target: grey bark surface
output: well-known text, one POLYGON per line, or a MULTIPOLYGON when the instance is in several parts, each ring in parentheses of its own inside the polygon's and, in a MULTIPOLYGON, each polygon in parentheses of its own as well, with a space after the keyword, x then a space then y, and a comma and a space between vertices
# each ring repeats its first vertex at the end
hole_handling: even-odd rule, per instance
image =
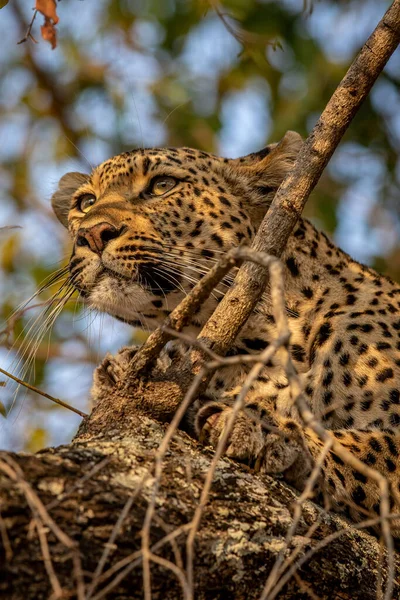
MULTIPOLYGON (((112 549, 104 570, 141 547, 140 533, 154 480, 150 477, 138 493, 143 476, 153 468, 154 454, 165 432, 165 426, 137 412, 101 434, 91 430, 90 419, 70 445, 46 449, 34 455, 8 453, 18 464, 26 479, 38 494, 56 524, 78 544, 86 583, 90 582, 104 548, 127 499, 136 492, 137 496, 112 549), (109 461, 89 478, 90 471, 107 457, 109 461)), ((297 495, 289 486, 274 478, 256 475, 245 467, 224 459, 219 462, 209 500, 195 544, 195 599, 257 599, 292 522, 291 509, 297 495)), ((315 554, 299 571, 300 577, 321 599, 375 599, 380 565, 380 550, 378 540, 363 531, 358 531, 338 516, 325 514, 319 507, 308 501, 304 505, 302 518, 291 545, 300 548, 300 557, 333 532, 345 528, 345 534, 315 554), (306 537, 307 528, 319 518, 320 524, 311 540, 306 537)), ((11 545, 12 559, 6 560, 4 538, 0 554, 0 597, 12 600, 51 598, 51 589, 38 538, 30 526, 32 514, 20 485, 0 473, 0 508, 2 521, 11 545)), ((212 451, 202 447, 183 432, 177 432, 164 461, 164 468, 157 503, 157 516, 151 529, 151 544, 157 543, 169 531, 190 523, 212 458, 212 451)), ((76 597, 71 552, 48 531, 47 538, 55 572, 67 597, 76 597)), ((183 597, 178 579, 170 570, 152 564, 152 598, 172 600, 183 597)), ((120 599, 143 598, 142 573, 140 561, 124 579, 104 597, 120 599)), ((292 578, 278 596, 282 600, 310 598, 297 579, 292 578)), ((176 556, 168 542, 156 553, 174 561, 176 556)), ((186 531, 175 538, 184 562, 186 531)), ((113 580, 113 576, 98 584, 93 599, 113 580)), ((400 596, 400 588, 396 582, 394 598, 400 596)))

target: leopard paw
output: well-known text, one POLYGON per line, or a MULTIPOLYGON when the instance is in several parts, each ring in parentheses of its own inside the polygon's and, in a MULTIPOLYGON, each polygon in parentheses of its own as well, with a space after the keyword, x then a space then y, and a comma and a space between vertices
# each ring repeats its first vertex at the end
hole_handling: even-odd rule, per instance
MULTIPOLYGON (((301 490, 313 466, 312 457, 306 445, 301 427, 296 421, 271 414, 263 410, 262 417, 253 409, 246 406, 246 410, 239 413, 236 418, 225 448, 225 454, 230 457, 246 463, 254 467, 256 471, 269 474, 282 474, 287 481, 301 490)), ((232 411, 231 407, 218 402, 211 402, 200 409, 196 417, 196 430, 200 441, 216 447, 223 434, 232 411)))
POLYGON ((99 366, 95 369, 93 377, 93 382, 90 395, 92 407, 94 407, 104 395, 112 392, 118 382, 123 380, 126 375, 129 365, 136 353, 138 348, 126 346, 119 350, 116 355, 107 354, 99 366))
MULTIPOLYGON (((225 454, 230 457, 247 463, 251 465, 259 454, 263 446, 263 433, 260 424, 256 422, 246 412, 242 412, 237 415, 225 448, 225 454)), ((196 432, 201 442, 216 447, 225 430, 229 418, 232 412, 232 408, 220 402, 209 402, 199 410, 196 416, 195 423, 196 432)))

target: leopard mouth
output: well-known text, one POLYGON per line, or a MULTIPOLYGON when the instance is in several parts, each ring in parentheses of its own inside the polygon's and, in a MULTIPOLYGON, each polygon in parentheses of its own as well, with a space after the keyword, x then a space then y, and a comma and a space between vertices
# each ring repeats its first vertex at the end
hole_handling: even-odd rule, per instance
POLYGON ((102 256, 100 260, 91 262, 74 280, 73 285, 84 299, 97 289, 101 289, 105 281, 115 282, 121 290, 129 291, 137 287, 150 294, 157 297, 163 296, 182 288, 182 279, 178 266, 169 269, 162 261, 154 260, 144 257, 129 263, 122 261, 107 253, 102 256))
POLYGON ((134 272, 128 274, 124 271, 115 269, 115 262, 112 267, 101 264, 101 270, 97 275, 96 279, 104 279, 104 274, 120 281, 125 281, 130 284, 135 283, 145 290, 156 296, 162 296, 176 290, 180 287, 181 279, 176 270, 172 272, 164 264, 162 267, 157 263, 150 261, 141 261, 136 264, 134 272))
POLYGON ((111 315, 135 327, 143 327, 144 322, 149 329, 153 329, 165 317, 165 313, 160 310, 164 307, 171 310, 180 302, 181 294, 172 294, 167 301, 167 294, 176 290, 179 284, 175 270, 173 275, 174 279, 170 279, 167 273, 159 269, 160 265, 157 263, 153 264, 143 263, 135 264, 135 274, 117 271, 115 265, 111 266, 98 265, 97 271, 91 282, 90 286, 86 286, 87 303, 93 308, 111 315), (154 304, 157 298, 157 305, 154 304), (162 300, 158 300, 161 295, 162 300))
POLYGON ((137 277, 138 283, 148 291, 157 296, 165 295, 174 291, 180 287, 180 277, 175 270, 172 274, 164 265, 161 270, 155 263, 147 262, 149 263, 140 263, 138 266, 138 273, 137 277))

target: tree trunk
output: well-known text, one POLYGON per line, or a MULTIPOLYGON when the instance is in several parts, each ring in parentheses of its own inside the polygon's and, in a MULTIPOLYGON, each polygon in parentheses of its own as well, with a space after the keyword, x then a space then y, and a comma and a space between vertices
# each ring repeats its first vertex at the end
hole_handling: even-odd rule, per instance
MULTIPOLYGON (((141 530, 154 483, 154 454, 165 434, 165 426, 141 414, 133 412, 102 433, 88 421, 70 445, 46 449, 35 455, 0 453, 0 525, 2 544, 0 559, 0 597, 12 600, 56 598, 62 587, 63 597, 87 598, 93 575, 106 547, 109 554, 90 598, 144 598, 141 554, 141 530), (134 557, 114 573, 105 573, 115 564, 136 551, 134 557), (129 498, 132 505, 119 530, 116 524, 129 498), (129 570, 120 581, 115 578, 125 570, 129 570), (85 588, 79 582, 81 569, 85 588), (113 530, 116 537, 110 540, 113 530)), ((259 598, 278 553, 284 547, 286 533, 291 524, 296 492, 280 480, 254 474, 250 470, 224 458, 218 465, 209 499, 194 544, 194 596, 195 600, 236 598, 249 600, 259 598)), ((278 594, 279 599, 307 599, 312 592, 322 599, 375 599, 380 573, 385 582, 385 568, 380 568, 380 546, 376 538, 351 526, 338 516, 328 514, 308 500, 303 506, 302 517, 285 557, 296 547, 299 559, 327 536, 343 528, 346 532, 314 554, 278 594), (320 523, 311 539, 307 533, 309 527, 319 519, 320 523)), ((202 448, 184 432, 176 432, 165 458, 151 531, 151 545, 155 554, 185 568, 187 527, 171 541, 161 541, 169 533, 191 522, 212 457, 212 450, 202 448)), ((176 572, 151 561, 151 598, 163 600, 185 597, 176 572)), ((395 582, 395 598, 400 596, 400 586, 395 582)))

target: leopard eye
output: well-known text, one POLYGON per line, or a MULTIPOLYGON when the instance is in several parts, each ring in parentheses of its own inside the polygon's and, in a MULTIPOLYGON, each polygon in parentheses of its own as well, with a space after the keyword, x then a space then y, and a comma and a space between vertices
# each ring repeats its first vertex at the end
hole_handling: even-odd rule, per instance
POLYGON ((79 197, 77 205, 80 211, 84 213, 87 213, 91 208, 96 201, 96 196, 93 194, 87 193, 85 194, 84 194, 79 197))
POLYGON ((160 177, 155 177, 152 181, 149 189, 149 193, 156 196, 161 196, 163 195, 175 187, 177 183, 177 181, 175 178, 167 176, 158 176, 160 177))

